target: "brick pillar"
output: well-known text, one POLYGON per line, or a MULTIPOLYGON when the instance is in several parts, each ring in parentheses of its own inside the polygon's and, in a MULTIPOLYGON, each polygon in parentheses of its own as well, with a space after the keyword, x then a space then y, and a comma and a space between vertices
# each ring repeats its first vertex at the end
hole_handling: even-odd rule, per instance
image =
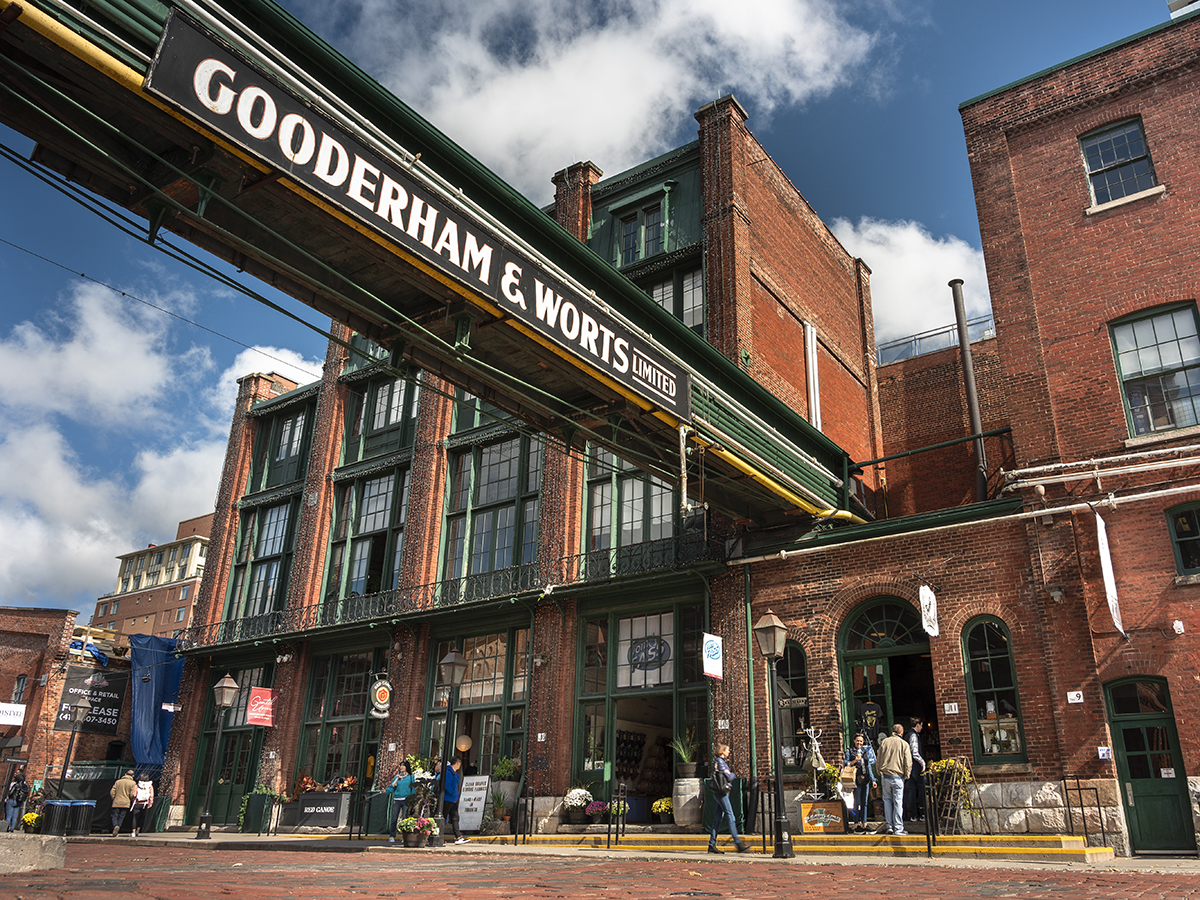
POLYGON ((588 161, 575 164, 556 173, 552 179, 555 189, 554 219, 565 229, 582 242, 586 242, 589 235, 592 213, 591 186, 597 182, 603 173, 594 163, 588 161))
POLYGON ((700 108, 695 115, 699 125, 703 191, 702 225, 706 250, 706 281, 707 331, 710 343, 729 359, 741 364, 743 348, 749 355, 749 363, 753 362, 753 344, 750 269, 750 225, 745 205, 743 172, 746 164, 746 147, 753 139, 746 126, 747 112, 731 94, 700 108))

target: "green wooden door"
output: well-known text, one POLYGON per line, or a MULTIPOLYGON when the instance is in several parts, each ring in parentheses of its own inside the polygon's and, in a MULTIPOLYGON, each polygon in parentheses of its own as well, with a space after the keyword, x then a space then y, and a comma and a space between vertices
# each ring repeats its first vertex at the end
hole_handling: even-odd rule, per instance
POLYGON ((1133 852, 1142 854, 1196 852, 1196 846, 1186 779, 1175 723, 1165 682, 1145 680, 1124 682, 1109 686, 1107 690, 1115 759, 1133 852))

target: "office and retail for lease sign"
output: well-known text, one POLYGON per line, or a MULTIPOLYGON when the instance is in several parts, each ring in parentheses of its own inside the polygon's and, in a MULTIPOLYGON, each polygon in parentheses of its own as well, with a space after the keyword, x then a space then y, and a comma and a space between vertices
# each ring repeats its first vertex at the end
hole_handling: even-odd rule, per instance
POLYGON ((690 418, 690 382, 686 372, 587 296, 556 279, 528 255, 507 244, 493 228, 440 193, 428 189, 409 173, 409 165, 386 157, 300 100, 227 46, 220 43, 177 10, 172 10, 145 83, 145 89, 226 137, 287 177, 333 204, 379 234, 488 300, 510 316, 564 349, 583 364, 682 419, 690 418))
POLYGON ((113 671, 72 665, 68 668, 54 727, 55 730, 71 731, 74 726, 72 705, 81 695, 86 697, 92 709, 77 730, 84 733, 116 735, 129 683, 130 671, 113 671))

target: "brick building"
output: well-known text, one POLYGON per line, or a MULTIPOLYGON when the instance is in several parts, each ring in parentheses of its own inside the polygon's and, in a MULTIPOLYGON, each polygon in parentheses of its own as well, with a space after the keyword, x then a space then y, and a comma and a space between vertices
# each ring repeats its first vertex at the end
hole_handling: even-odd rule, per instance
POLYGON ((92 625, 125 634, 147 634, 167 638, 178 637, 191 623, 191 616, 204 570, 212 513, 179 522, 174 541, 122 554, 114 590, 98 599, 91 618, 92 625))

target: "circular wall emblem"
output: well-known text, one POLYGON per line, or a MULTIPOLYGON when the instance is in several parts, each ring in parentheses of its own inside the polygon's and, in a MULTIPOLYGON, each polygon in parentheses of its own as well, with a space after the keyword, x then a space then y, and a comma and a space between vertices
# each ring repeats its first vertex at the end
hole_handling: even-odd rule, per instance
POLYGON ((388 681, 384 680, 379 680, 372 685, 371 695, 374 706, 378 709, 385 710, 389 708, 392 692, 392 687, 388 681))

